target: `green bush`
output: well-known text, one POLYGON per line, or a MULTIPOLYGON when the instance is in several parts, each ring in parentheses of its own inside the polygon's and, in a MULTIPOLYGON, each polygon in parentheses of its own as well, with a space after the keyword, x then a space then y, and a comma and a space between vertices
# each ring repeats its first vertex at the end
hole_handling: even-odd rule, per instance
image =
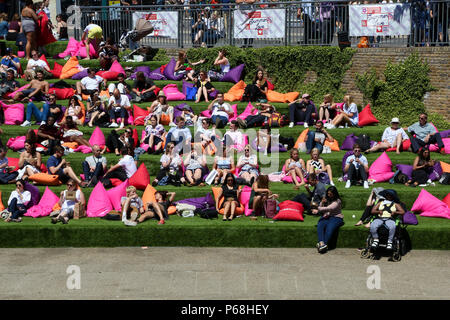
MULTIPOLYGON (((316 103, 323 100, 323 94, 332 93, 337 101, 342 99, 344 92, 341 88, 341 84, 346 71, 350 67, 350 63, 355 50, 348 48, 342 51, 337 47, 268 47, 253 49, 243 49, 235 47, 227 46, 227 57, 233 67, 245 63, 244 74, 244 80, 248 83, 252 81, 258 66, 262 67, 266 70, 268 79, 273 82, 276 91, 282 92, 297 91, 301 93, 308 92, 316 103), (318 77, 314 82, 307 78, 308 72, 312 72, 318 77)), ((220 48, 198 48, 189 49, 187 53, 190 61, 195 62, 201 59, 206 59, 205 63, 195 67, 196 70, 218 70, 213 64, 220 48)))
MULTIPOLYGON (((356 85, 363 94, 364 103, 369 102, 372 107, 372 111, 382 124, 389 124, 392 117, 400 117, 403 124, 408 125, 417 121, 419 113, 426 112, 423 100, 426 93, 435 90, 431 85, 429 75, 430 69, 427 62, 423 62, 417 53, 413 53, 403 62, 395 64, 389 61, 386 66, 384 73, 384 81, 377 76, 375 69, 372 69, 362 75, 358 74, 356 78, 356 85)), ((445 126, 445 120, 441 117, 435 119, 445 126)))

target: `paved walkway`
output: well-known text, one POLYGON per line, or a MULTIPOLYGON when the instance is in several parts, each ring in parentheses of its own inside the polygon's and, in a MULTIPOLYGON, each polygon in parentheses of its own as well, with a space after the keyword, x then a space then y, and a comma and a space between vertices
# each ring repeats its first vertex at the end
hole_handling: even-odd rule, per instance
POLYGON ((313 249, 215 248, 173 248, 149 247, 148 249, 138 248, 57 248, 35 249, 0 249, 0 299, 211 299, 423 299, 450 299, 450 251, 411 251, 399 263, 389 262, 386 257, 376 261, 361 259, 356 249, 338 249, 321 256, 313 249), (371 265, 378 266, 380 273, 379 289, 367 289, 368 278, 372 276, 370 284, 377 286, 371 265), (80 289, 68 290, 67 283, 72 289, 80 284, 80 289))

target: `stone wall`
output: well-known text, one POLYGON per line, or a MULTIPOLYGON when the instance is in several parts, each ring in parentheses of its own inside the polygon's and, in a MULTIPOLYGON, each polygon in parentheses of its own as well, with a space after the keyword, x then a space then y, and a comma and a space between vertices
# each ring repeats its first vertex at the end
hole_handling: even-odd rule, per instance
POLYGON ((404 60, 413 52, 417 51, 421 57, 427 61, 431 70, 430 74, 431 84, 438 90, 426 94, 424 101, 425 106, 429 112, 434 112, 442 114, 448 120, 450 120, 450 84, 449 80, 450 68, 450 47, 425 47, 421 48, 376 48, 358 49, 352 59, 352 65, 345 75, 342 86, 348 93, 353 95, 357 104, 362 104, 362 94, 355 85, 357 72, 361 74, 373 67, 376 69, 378 75, 382 75, 388 60, 397 63, 404 60))

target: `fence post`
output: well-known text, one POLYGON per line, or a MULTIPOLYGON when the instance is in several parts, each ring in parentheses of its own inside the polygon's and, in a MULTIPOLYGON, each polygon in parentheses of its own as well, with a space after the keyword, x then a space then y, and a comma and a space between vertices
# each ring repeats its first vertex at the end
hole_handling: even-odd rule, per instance
POLYGON ((234 24, 233 26, 234 21, 233 17, 235 8, 230 6, 228 9, 229 12, 228 17, 228 27, 229 41, 229 45, 232 46, 234 45, 234 24))
POLYGON ((177 9, 178 13, 178 47, 180 48, 184 48, 184 44, 183 29, 183 23, 184 19, 183 14, 183 10, 180 10, 180 8, 177 9))
POLYGON ((290 25, 288 21, 289 21, 290 13, 290 6, 289 6, 285 8, 285 28, 284 45, 286 46, 290 45, 290 25))

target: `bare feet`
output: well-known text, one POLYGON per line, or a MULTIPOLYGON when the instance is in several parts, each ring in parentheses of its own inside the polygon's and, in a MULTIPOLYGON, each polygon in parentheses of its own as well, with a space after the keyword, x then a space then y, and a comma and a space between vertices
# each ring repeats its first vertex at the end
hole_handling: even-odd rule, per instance
POLYGON ((363 224, 363 223, 360 219, 355 225, 355 226, 359 226, 363 224))

